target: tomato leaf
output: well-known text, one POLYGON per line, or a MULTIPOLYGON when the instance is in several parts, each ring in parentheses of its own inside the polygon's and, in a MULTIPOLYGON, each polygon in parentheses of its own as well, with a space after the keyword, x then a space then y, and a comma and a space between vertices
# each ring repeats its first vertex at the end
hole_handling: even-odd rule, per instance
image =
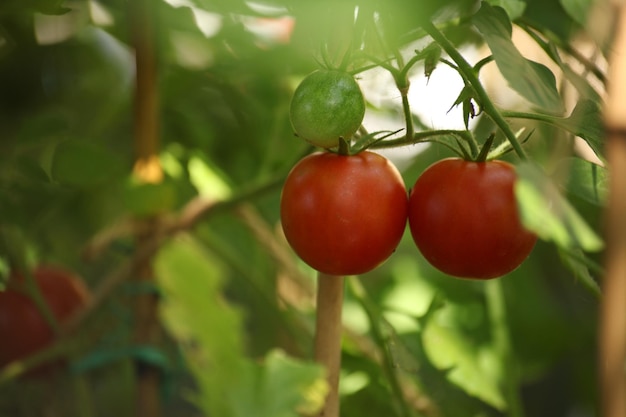
POLYGON ((504 9, 509 17, 510 20, 512 21, 516 19, 522 15, 526 7, 526 2, 521 0, 486 0, 493 6, 498 6, 504 9))
POLYGON ((576 22, 582 26, 585 26, 587 22, 588 13, 593 3, 593 0, 560 0, 560 4, 565 10, 569 16, 573 18, 576 22))
POLYGON ((600 251, 604 245, 601 239, 561 194, 555 184, 536 166, 530 163, 525 163, 517 166, 518 179, 515 189, 516 196, 519 204, 521 217, 525 226, 536 233, 543 240, 552 241, 559 247, 567 249, 581 249, 587 251, 600 251))
MULTIPOLYGON (((353 280, 350 287, 356 300, 363 308, 368 318, 372 336, 380 349, 388 351, 394 366, 390 371, 412 376, 420 388, 440 409, 441 415, 452 416, 464 414, 479 415, 486 407, 479 397, 474 396, 449 378, 450 368, 442 369, 432 362, 426 351, 426 343, 438 343, 433 338, 427 342, 423 332, 400 335, 387 319, 376 303, 371 300, 363 290, 359 290, 360 286, 353 280)), ((438 294, 431 297, 431 302, 422 316, 413 318, 419 323, 421 328, 425 328, 445 305, 442 297, 438 294)))
POLYGON ((428 322, 422 333, 425 352, 437 368, 448 370, 448 379, 462 388, 469 394, 479 398, 499 410, 506 410, 506 402, 498 382, 498 373, 493 370, 498 368, 499 359, 497 353, 488 345, 476 344, 458 329, 447 324, 451 315, 462 314, 467 315, 466 306, 456 306, 449 303, 433 314, 433 319, 428 322))
POLYGON ((184 354, 192 373, 198 382, 201 395, 195 397, 198 405, 210 415, 217 415, 227 417, 233 416, 233 405, 229 399, 233 389, 241 382, 241 370, 243 366, 242 314, 225 302, 222 295, 224 274, 218 261, 191 239, 178 239, 171 242, 160 250, 155 262, 155 272, 164 296, 160 309, 160 314, 167 329, 182 345, 184 354))
POLYGON ((311 415, 317 413, 323 405, 325 397, 328 391, 328 385, 324 378, 324 368, 317 364, 301 362, 288 357, 282 352, 274 350, 267 355, 262 365, 251 362, 247 363, 243 371, 243 383, 232 395, 237 399, 233 404, 235 417, 297 417, 301 414, 311 415))
POLYGON ((563 263, 585 287, 595 295, 600 296, 602 292, 598 283, 592 276, 590 270, 590 266, 598 270, 602 270, 590 260, 587 257, 582 251, 577 249, 575 250, 569 251, 559 248, 559 255, 563 263))
POLYGON ((553 74, 546 66, 524 58, 511 40, 512 30, 512 25, 504 9, 492 6, 488 3, 483 1, 480 9, 474 16, 473 21, 491 50, 498 68, 512 89, 538 108, 550 113, 560 113, 564 108, 556 86, 556 80, 553 74))
POLYGON ((561 186, 570 193, 586 201, 599 206, 603 206, 607 200, 608 192, 608 172, 606 168, 591 162, 578 158, 568 158, 562 161, 554 172, 553 177, 564 179, 561 186))
POLYGON ((297 417, 300 411, 313 414, 321 408, 327 389, 323 368, 316 364, 291 359, 277 351, 269 353, 262 364, 252 361, 243 355, 243 315, 225 300, 222 293, 224 282, 224 272, 218 259, 190 238, 171 240, 158 254, 155 264, 155 272, 164 295, 160 310, 160 315, 167 329, 180 344, 190 370, 196 381, 199 393, 192 394, 191 398, 206 414, 224 417, 297 417))
POLYGON ((585 140, 599 158, 604 159, 602 154, 603 146, 604 131, 600 105, 596 102, 591 100, 583 100, 578 102, 570 116, 564 119, 558 118, 554 120, 555 124, 569 131, 585 140))

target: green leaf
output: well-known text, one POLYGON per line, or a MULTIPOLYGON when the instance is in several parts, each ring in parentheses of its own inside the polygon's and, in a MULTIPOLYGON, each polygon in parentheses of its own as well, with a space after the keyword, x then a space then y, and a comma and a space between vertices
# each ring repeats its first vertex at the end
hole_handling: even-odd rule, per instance
POLYGON ((600 105, 596 102, 591 100, 580 100, 569 117, 565 119, 555 118, 554 123, 559 126, 582 138, 587 142, 594 152, 599 158, 603 159, 603 143, 604 133, 603 122, 600 105))
POLYGON ((274 350, 268 354, 262 365, 250 362, 245 366, 242 377, 243 383, 233 394, 233 398, 237 399, 233 403, 235 417, 297 417, 301 414, 312 415, 319 411, 323 405, 325 397, 328 392, 328 385, 324 377, 324 368, 318 364, 299 361, 288 357, 280 351, 274 350))
POLYGON ((514 90, 531 103, 541 109, 550 113, 560 113, 564 108, 556 86, 556 79, 550 70, 543 65, 523 57, 511 40, 512 28, 511 23, 504 9, 500 7, 494 7, 483 1, 480 9, 474 16, 473 22, 483 36, 486 42, 491 50, 498 68, 513 90, 514 90))
POLYGON ((603 206, 606 202, 608 194, 608 172, 606 168, 591 162, 578 158, 567 158, 560 163, 553 175, 558 179, 563 178, 562 186, 570 193, 586 201, 596 205, 603 206))
POLYGON ((227 417, 234 417, 233 390, 240 385, 244 368, 242 330, 243 322, 240 312, 236 310, 224 300, 222 293, 224 273, 218 261, 209 253, 205 251, 191 238, 173 240, 161 249, 155 261, 155 272, 164 297, 160 307, 160 315, 167 329, 181 345, 190 370, 198 382, 200 392, 194 399, 208 415, 227 417))
MULTIPOLYGON (((486 345, 476 344, 458 329, 446 324, 450 316, 459 313, 454 311, 456 307, 448 303, 442 308, 435 312, 433 318, 429 320, 423 332, 423 340, 425 352, 436 367, 443 370, 448 369, 447 376, 449 380, 465 390, 469 394, 481 399, 487 403, 500 410, 506 409, 506 402, 499 385, 499 374, 494 371, 498 366, 499 360, 495 351, 486 345)), ((468 313, 463 308, 461 312, 468 313)))
POLYGON ((127 184, 124 190, 124 202, 127 210, 138 216, 149 216, 164 213, 174 208, 177 200, 177 191, 173 183, 169 181, 154 184, 142 182, 131 179, 127 184))
POLYGON ((563 263, 573 274, 576 279, 580 282, 592 293, 597 296, 600 296, 602 292, 600 286, 592 276, 590 270, 590 265, 597 269, 597 266, 590 260, 587 257, 582 251, 578 249, 570 251, 559 249, 559 255, 563 263))
POLYGON ((159 251, 155 264, 155 272, 164 295, 160 310, 160 314, 167 329, 181 345, 186 361, 198 385, 198 391, 192 398, 207 415, 225 417, 298 417, 299 413, 315 414, 321 407, 328 389, 323 368, 318 364, 295 360, 278 351, 269 352, 263 363, 253 362, 243 355, 243 316, 225 300, 222 294, 224 272, 218 260, 211 253, 204 251, 191 237, 172 241, 159 251))
POLYGON ((522 15, 526 7, 526 2, 521 0, 486 0, 493 6, 498 6, 504 9, 508 15, 510 20, 512 21, 516 19, 522 15))
POLYGON ((102 183, 123 172, 123 167, 119 158, 112 152, 95 144, 86 141, 72 140, 67 140, 57 145, 54 155, 51 168, 51 173, 54 179, 63 184, 84 187, 92 186, 102 183))
POLYGON ((589 15, 589 10, 593 4, 593 0, 560 0, 560 3, 567 13, 571 17, 579 24, 584 27, 587 23, 587 18, 589 15))
POLYGON ((543 240, 552 241, 559 247, 567 249, 581 249, 587 251, 598 251, 602 249, 604 244, 600 237, 592 230, 578 213, 560 193, 558 189, 546 175, 537 167, 529 162, 517 166, 518 180, 514 188, 520 209, 520 215, 525 226, 536 233, 543 240))

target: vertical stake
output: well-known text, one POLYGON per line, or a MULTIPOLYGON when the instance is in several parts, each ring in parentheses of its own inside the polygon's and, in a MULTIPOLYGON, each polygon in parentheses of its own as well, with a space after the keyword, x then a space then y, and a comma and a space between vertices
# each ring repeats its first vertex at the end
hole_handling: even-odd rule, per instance
POLYGON ((340 402, 338 389, 341 364, 342 310, 344 288, 345 280, 343 276, 336 276, 319 273, 318 278, 317 301, 317 311, 314 348, 315 360, 326 367, 329 391, 323 408, 315 417, 339 417, 340 402))

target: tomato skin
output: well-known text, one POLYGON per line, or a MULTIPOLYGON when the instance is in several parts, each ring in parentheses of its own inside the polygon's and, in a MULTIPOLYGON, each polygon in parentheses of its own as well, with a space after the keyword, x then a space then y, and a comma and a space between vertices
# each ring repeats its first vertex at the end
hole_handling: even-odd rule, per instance
POLYGON ((394 252, 406 227, 408 199, 402 177, 393 164, 381 155, 366 151, 355 155, 345 156, 326 152, 312 154, 304 158, 295 165, 287 177, 281 196, 281 222, 287 241, 304 262, 318 271, 332 275, 354 275, 368 272, 382 263, 394 252))
POLYGON ((425 258, 435 267, 445 273, 455 277, 479 279, 491 279, 507 274, 519 266, 531 252, 538 237, 524 228, 520 221, 514 191, 516 176, 514 166, 503 161, 473 162, 451 157, 435 163, 425 170, 417 180, 409 195, 409 226, 414 241, 425 258))
MULTIPOLYGON (((5 291, 0 291, 0 350, 0 367, 16 360, 25 358, 48 345, 53 340, 53 333, 46 321, 39 312, 34 302, 19 288, 23 283, 23 278, 20 274, 13 272, 8 287, 5 291)), ((54 316, 60 321, 67 319, 86 304, 89 298, 89 293, 82 280, 69 272, 54 266, 42 265, 33 270, 33 275, 54 316)), ((46 367, 35 369, 30 375, 45 373, 46 367)))
POLYGON ((361 125, 365 112, 365 101, 359 86, 352 75, 348 73, 334 70, 317 70, 305 77, 296 89, 292 98, 290 106, 290 119, 293 127, 298 136, 312 144, 324 148, 330 148, 338 146, 340 136, 347 140, 351 138, 361 125))

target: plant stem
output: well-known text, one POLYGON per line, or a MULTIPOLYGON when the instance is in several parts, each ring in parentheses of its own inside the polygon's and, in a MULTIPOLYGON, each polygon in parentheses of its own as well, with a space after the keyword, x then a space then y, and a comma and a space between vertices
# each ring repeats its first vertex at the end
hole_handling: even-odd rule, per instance
POLYGON ((341 363, 342 311, 344 287, 344 277, 328 275, 323 273, 318 273, 317 308, 314 348, 314 354, 315 360, 327 369, 327 381, 329 385, 329 391, 322 409, 316 416, 321 417, 339 417, 340 404, 338 388, 341 363))
POLYGON ((517 370, 513 355, 511 342, 510 338, 502 279, 494 279, 486 282, 486 296, 493 338, 493 345, 499 355, 501 364, 501 369, 498 378, 503 387, 508 407, 508 416, 513 417, 524 417, 524 412, 519 393, 519 379, 517 370))
POLYGON ((384 372, 390 385, 391 391, 398 405, 401 417, 412 417, 413 413, 407 404, 402 387, 395 369, 394 360, 387 346, 387 339, 382 328, 375 308, 369 299, 365 290, 358 280, 355 278, 350 280, 350 288, 363 307, 368 318, 371 328, 372 337, 382 353, 383 358, 382 363, 384 372))
POLYGON ((503 132, 509 141, 512 147, 521 159, 527 159, 526 155, 524 151, 511 128, 490 99, 473 68, 470 65, 449 40, 431 23, 429 22, 424 25, 424 29, 443 49, 457 65, 459 71, 465 79, 469 82, 481 104, 483 110, 503 132))

